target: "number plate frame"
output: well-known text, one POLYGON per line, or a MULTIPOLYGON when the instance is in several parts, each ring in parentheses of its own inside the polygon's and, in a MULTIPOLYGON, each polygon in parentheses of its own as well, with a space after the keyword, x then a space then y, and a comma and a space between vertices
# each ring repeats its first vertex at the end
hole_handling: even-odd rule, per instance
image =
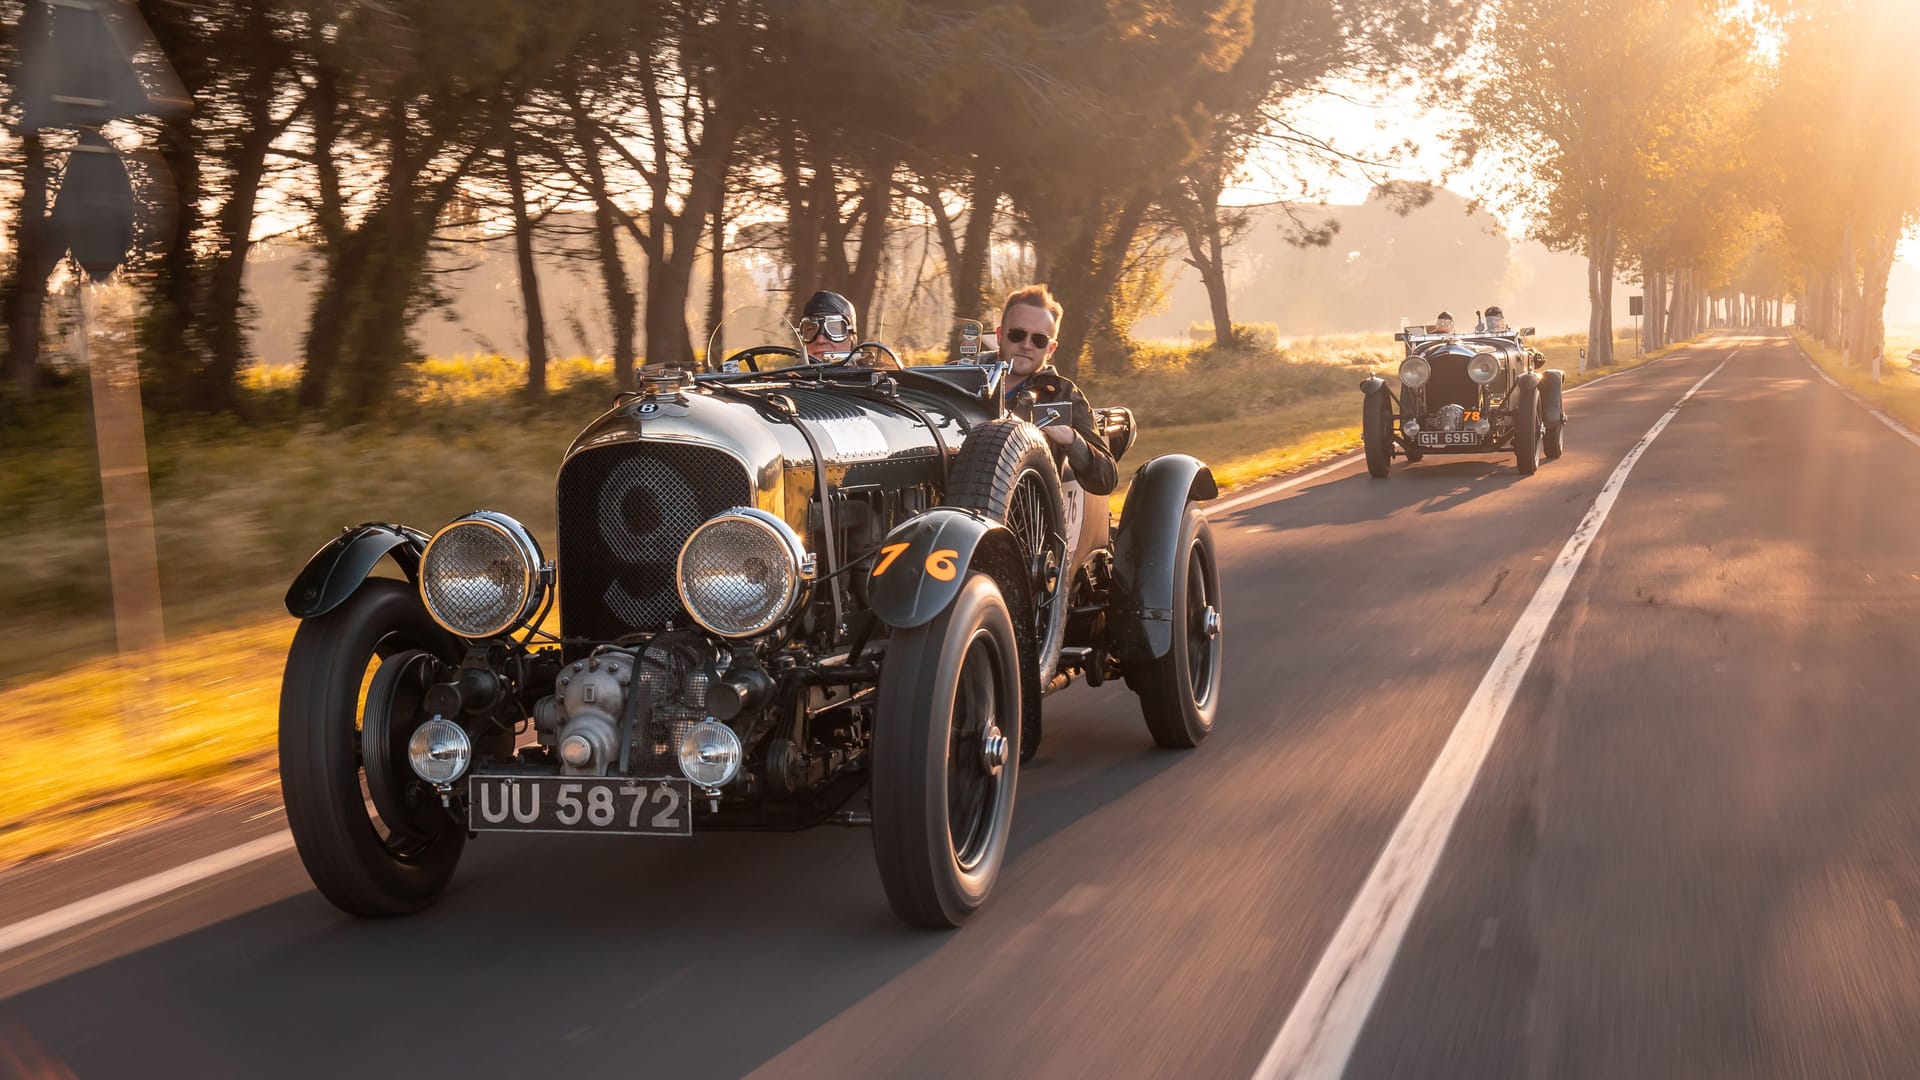
POLYGON ((1483 439, 1474 431, 1451 431, 1435 432, 1423 430, 1419 432, 1418 439, 1421 446, 1425 448, 1443 448, 1451 446, 1479 446, 1483 439))
POLYGON ((525 832, 601 835, 685 837, 692 836, 692 785, 687 779, 662 777, 614 777, 495 774, 471 776, 468 793, 468 828, 476 832, 525 832), (611 806, 611 817, 603 823, 596 821, 600 808, 611 806), (594 799, 591 793, 599 788, 610 792, 605 801, 594 799))

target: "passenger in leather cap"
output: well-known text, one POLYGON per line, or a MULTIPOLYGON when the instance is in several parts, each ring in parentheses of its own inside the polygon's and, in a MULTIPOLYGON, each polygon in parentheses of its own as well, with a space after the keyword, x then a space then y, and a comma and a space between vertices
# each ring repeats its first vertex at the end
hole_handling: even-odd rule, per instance
POLYGON ((846 352, 857 331, 857 322, 853 306, 847 298, 834 291, 822 290, 814 293, 802 308, 802 316, 796 328, 802 339, 809 357, 813 362, 825 362, 828 353, 846 352))

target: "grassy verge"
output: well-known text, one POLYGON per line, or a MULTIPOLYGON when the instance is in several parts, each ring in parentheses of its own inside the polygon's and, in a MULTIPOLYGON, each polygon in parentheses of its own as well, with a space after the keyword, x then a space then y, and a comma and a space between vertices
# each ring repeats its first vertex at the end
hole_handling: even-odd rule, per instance
POLYGON ((1795 329, 1791 333, 1803 350, 1832 377, 1911 430, 1920 430, 1920 375, 1909 371, 1905 357, 1908 352, 1920 347, 1920 330, 1907 331, 1896 330, 1888 335, 1879 381, 1875 381, 1870 363, 1845 364, 1839 352, 1827 348, 1802 331, 1795 329))
MULTIPOLYGON (((273 785, 279 677, 294 627, 278 600, 304 559, 340 525, 379 518, 432 526, 483 504, 515 514, 541 535, 553 535, 552 480, 566 443, 611 394, 606 372, 582 362, 561 367, 555 397, 538 407, 516 403, 517 365, 492 359, 426 365, 416 386, 388 415, 355 430, 330 429, 288 418, 254 427, 150 425, 154 504, 171 646, 150 668, 163 674, 151 687, 112 658, 111 599, 106 590, 98 488, 87 417, 75 407, 0 447, 0 603, 7 639, 33 645, 6 651, 0 666, 0 738, 6 742, 9 783, 0 787, 0 867, 273 785)), ((1400 356, 1389 335, 1255 352, 1149 349, 1130 373, 1082 380, 1095 402, 1127 404, 1145 427, 1127 465, 1176 450, 1207 460, 1225 487, 1238 486, 1337 455, 1358 445, 1358 383, 1371 372, 1390 372, 1400 356)), ((1576 377, 1578 338, 1541 341, 1552 365, 1576 377)), ((261 379, 261 412, 273 415, 283 388, 261 379)))

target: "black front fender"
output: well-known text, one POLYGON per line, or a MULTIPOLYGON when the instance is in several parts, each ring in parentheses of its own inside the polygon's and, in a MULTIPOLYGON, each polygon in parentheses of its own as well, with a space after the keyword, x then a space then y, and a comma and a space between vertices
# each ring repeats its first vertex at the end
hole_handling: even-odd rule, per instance
POLYGON ((1017 545, 1005 527, 982 516, 956 508, 935 507, 893 528, 874 557, 867 581, 870 609, 888 626, 901 629, 924 625, 945 610, 959 593, 969 569, 982 548, 995 548, 998 555, 1012 554, 1017 562, 1017 545))
POLYGON ((1179 544, 1187 503, 1217 498, 1218 488, 1208 466, 1191 456, 1175 454, 1154 458, 1137 471, 1128 492, 1115 538, 1114 573, 1117 593, 1115 609, 1110 612, 1108 622, 1112 654, 1123 661, 1147 661, 1165 656, 1173 641, 1172 610, 1176 579, 1183 565, 1179 544))
POLYGON ((417 586, 421 559, 430 535, 398 524, 367 523, 347 529, 315 553, 296 577, 284 600, 291 615, 303 619, 319 616, 343 603, 366 580, 382 557, 391 556, 412 583, 417 586))

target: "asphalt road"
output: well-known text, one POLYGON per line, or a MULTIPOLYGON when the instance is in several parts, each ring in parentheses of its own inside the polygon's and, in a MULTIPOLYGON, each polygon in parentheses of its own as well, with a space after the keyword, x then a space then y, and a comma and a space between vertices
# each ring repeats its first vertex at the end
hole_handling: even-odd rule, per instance
MULTIPOLYGON (((1226 582, 1227 682, 1218 730, 1197 752, 1156 752, 1123 685, 1074 689, 1049 701, 1046 745, 1022 777, 1013 855, 991 904, 960 933, 902 929, 887 910, 864 831, 704 836, 693 842, 482 838, 440 906, 412 920, 358 923, 332 911, 286 852, 0 956, 0 1074, 106 1076, 1249 1076, 1262 1061, 1517 619, 1620 460, 1679 397, 1729 357, 1641 456, 1552 619, 1355 1041, 1346 1075, 1504 1077, 1920 1076, 1920 784, 1914 660, 1920 649, 1920 450, 1824 383, 1780 335, 1730 336, 1572 395, 1568 456, 1520 479, 1510 458, 1432 458, 1375 482, 1356 464, 1214 518, 1226 582)), ((202 819, 0 880, 0 926, 282 827, 271 798, 255 809, 202 819)))

